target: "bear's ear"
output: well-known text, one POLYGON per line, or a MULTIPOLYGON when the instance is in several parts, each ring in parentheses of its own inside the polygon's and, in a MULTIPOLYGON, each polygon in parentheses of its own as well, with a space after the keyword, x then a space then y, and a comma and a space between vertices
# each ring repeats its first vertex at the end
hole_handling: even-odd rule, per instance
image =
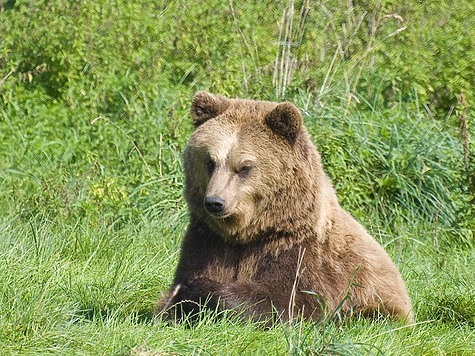
POLYGON ((229 100, 224 97, 219 95, 215 95, 205 91, 198 91, 194 96, 192 101, 191 114, 194 122, 195 128, 202 124, 208 120, 213 118, 223 113, 229 105, 229 100))
POLYGON ((292 144, 296 141, 297 135, 301 129, 302 125, 302 116, 300 110, 296 106, 288 102, 284 102, 277 105, 271 112, 267 114, 265 120, 268 126, 277 134, 285 138, 292 144))

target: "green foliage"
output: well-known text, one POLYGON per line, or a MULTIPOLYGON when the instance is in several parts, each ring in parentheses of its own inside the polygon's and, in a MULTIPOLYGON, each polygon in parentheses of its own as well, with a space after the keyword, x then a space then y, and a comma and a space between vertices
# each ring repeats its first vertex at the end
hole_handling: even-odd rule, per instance
MULTIPOLYGON (((457 95, 464 94, 472 104, 475 99, 475 76, 473 70, 475 66, 475 20, 473 16, 475 5, 465 0, 453 1, 440 0, 422 4, 411 1, 380 1, 323 1, 316 4, 305 0, 301 6, 308 9, 309 15, 305 17, 305 36, 290 53, 290 59, 295 60, 295 73, 290 90, 303 89, 322 95, 334 93, 332 89, 343 87, 346 95, 342 101, 348 103, 354 100, 354 94, 368 98, 378 96, 389 107, 402 100, 407 103, 413 101, 416 94, 432 111, 435 117, 443 118, 458 105, 457 95)), ((296 11, 293 17, 296 22, 302 14, 296 11)), ((287 38, 290 42, 296 38, 291 34, 287 38)))
POLYGON ((323 156, 324 164, 334 181, 342 203, 357 214, 361 211, 361 217, 368 216, 368 210, 373 210, 376 216, 386 222, 391 230, 397 230, 397 221, 401 220, 405 223, 421 220, 433 223, 436 228, 448 228, 457 234, 452 242, 472 244, 472 231, 457 223, 465 220, 470 197, 465 189, 466 179, 460 140, 452 126, 447 122, 433 121, 426 112, 409 113, 405 108, 400 106, 390 110, 376 110, 371 103, 359 99, 361 104, 354 106, 358 113, 349 115, 334 107, 328 108, 309 107, 307 123, 323 156), (371 111, 364 110, 364 106, 371 106, 371 111))
POLYGON ((464 0, 423 2, 379 0, 375 1, 266 1, 257 3, 213 0, 197 3, 182 1, 8 1, 0 2, 0 233, 0 348, 7 353, 106 353, 325 354, 334 353, 445 354, 471 354, 475 349, 472 260, 475 225, 474 89, 475 47, 474 3, 464 0), (183 177, 181 155, 192 127, 187 113, 192 95, 197 89, 209 89, 223 94, 268 99, 285 97, 303 108, 307 127, 317 143, 343 205, 363 221, 394 257, 407 281, 419 323, 405 327, 388 320, 370 321, 362 319, 340 324, 329 321, 313 324, 298 321, 264 331, 254 324, 239 323, 227 317, 217 322, 206 316, 195 326, 167 325, 152 319, 153 304, 171 281, 187 219, 182 194, 183 177))

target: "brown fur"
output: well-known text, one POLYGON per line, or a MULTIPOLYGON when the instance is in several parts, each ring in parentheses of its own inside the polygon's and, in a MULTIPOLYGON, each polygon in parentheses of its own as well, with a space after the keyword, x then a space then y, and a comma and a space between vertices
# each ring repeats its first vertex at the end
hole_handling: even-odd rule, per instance
POLYGON ((330 180, 324 172, 319 155, 303 125, 300 111, 292 104, 227 98, 199 91, 194 97, 191 112, 196 126, 184 154, 185 174, 185 197, 189 207, 190 223, 183 242, 180 259, 171 289, 159 303, 159 309, 170 317, 180 319, 186 314, 194 315, 206 304, 208 308, 219 310, 229 309, 238 311, 242 317, 260 320, 275 316, 285 321, 298 315, 315 320, 336 310, 342 315, 357 313, 368 315, 380 314, 393 316, 411 322, 413 317, 410 301, 403 281, 396 267, 380 244, 375 241, 353 217, 341 208, 330 180))

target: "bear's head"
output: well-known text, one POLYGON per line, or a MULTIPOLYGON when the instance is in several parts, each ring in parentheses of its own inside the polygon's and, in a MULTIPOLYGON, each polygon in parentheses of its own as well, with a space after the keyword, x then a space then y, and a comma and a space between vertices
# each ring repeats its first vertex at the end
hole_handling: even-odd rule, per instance
POLYGON ((316 209, 318 194, 318 184, 322 170, 319 156, 304 127, 300 110, 292 104, 287 102, 279 103, 238 99, 231 99, 205 92, 198 92, 193 99, 191 112, 195 128, 184 153, 185 183, 185 195, 192 221, 204 223, 226 241, 237 244, 243 244, 270 236, 283 235, 291 232, 295 236, 295 229, 299 229, 300 223, 309 225, 309 220, 316 220, 310 216, 316 209))

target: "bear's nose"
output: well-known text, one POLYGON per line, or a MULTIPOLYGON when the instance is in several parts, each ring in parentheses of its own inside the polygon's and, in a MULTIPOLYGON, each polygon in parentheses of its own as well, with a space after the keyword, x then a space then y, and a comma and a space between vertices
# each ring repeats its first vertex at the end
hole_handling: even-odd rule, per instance
POLYGON ((225 201, 222 199, 218 197, 214 196, 210 197, 206 197, 204 202, 205 208, 209 213, 211 213, 215 214, 223 212, 225 207, 225 201))

